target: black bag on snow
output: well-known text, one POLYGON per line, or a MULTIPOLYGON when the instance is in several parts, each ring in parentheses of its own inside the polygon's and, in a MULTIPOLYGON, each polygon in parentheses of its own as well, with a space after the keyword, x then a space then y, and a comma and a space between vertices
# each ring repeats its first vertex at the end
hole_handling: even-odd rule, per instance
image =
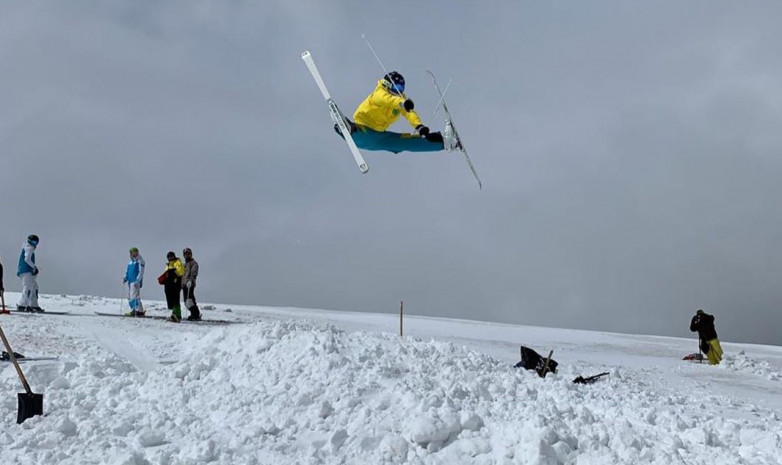
MULTIPOLYGON (((539 373, 543 370, 546 360, 546 358, 542 356, 532 349, 524 346, 520 346, 521 361, 514 366, 516 368, 523 368, 529 370, 533 370, 539 373)), ((556 373, 557 362, 551 359, 548 365, 547 371, 554 373, 556 373)))

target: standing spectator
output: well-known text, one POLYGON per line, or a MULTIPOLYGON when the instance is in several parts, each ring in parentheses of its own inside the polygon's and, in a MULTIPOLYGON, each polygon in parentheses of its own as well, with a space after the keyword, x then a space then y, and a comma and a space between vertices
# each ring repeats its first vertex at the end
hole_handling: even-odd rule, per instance
POLYGON ((45 312, 38 304, 38 293, 37 276, 39 272, 36 262, 35 251, 39 242, 39 237, 34 234, 30 234, 23 246, 18 263, 17 276, 21 278, 22 284, 22 291, 21 298, 17 307, 17 311, 34 312, 45 312))
POLYGON ((145 262, 137 247, 129 248, 130 260, 126 268, 126 273, 122 281, 128 285, 128 301, 130 310, 125 316, 144 317, 145 313, 140 297, 140 290, 143 284, 143 279, 145 267, 145 262))
POLYGON ((186 308, 189 312, 188 321, 201 321, 200 311, 197 305, 195 294, 194 295, 199 268, 197 261, 193 258, 193 254, 190 248, 183 249, 183 255, 185 259, 185 273, 182 282, 182 290, 186 308))
POLYGON ((181 322, 181 317, 180 294, 182 286, 182 278, 185 273, 184 267, 180 259, 178 259, 173 251, 167 252, 167 264, 163 274, 159 277, 159 282, 164 285, 164 290, 166 298, 168 310, 173 310, 169 321, 177 322, 181 322))
POLYGON ((714 316, 705 313, 702 309, 698 309, 695 316, 691 319, 690 331, 695 332, 697 331, 699 335, 699 344, 700 348, 707 356, 710 365, 716 365, 720 363, 722 358, 723 352, 714 325, 714 316))
POLYGON ((0 313, 6 314, 10 313, 5 307, 4 295, 3 274, 3 267, 1 261, 0 264, 0 298, 2 298, 2 309, 0 309, 0 313))

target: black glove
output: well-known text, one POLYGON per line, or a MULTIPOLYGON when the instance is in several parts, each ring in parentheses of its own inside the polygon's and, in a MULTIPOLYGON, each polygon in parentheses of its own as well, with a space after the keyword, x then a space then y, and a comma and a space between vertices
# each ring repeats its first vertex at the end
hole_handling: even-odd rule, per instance
POLYGON ((415 128, 418 132, 420 136, 425 137, 430 133, 430 132, 429 128, 423 125, 420 125, 415 128))
POLYGON ((414 102, 410 99, 406 99, 403 104, 403 108, 408 112, 413 110, 414 108, 414 102))
POLYGON ((32 271, 32 275, 34 276, 38 274, 39 273, 39 269, 36 267, 34 267, 32 271))

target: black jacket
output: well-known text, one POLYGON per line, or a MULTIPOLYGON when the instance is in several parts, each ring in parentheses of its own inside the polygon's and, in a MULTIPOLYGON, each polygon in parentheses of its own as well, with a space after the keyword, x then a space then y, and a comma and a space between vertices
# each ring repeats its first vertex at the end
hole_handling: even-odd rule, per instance
POLYGON ((690 326, 690 331, 694 332, 697 331, 701 340, 703 341, 707 341, 718 338, 714 325, 714 316, 704 313, 700 314, 697 314, 692 318, 690 326))

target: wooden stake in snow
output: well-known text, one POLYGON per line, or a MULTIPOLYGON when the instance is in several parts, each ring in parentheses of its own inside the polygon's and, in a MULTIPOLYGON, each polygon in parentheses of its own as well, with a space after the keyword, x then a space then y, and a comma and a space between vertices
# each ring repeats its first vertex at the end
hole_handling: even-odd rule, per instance
POLYGON ((399 332, 401 338, 403 335, 403 301, 400 301, 400 323, 399 332))

